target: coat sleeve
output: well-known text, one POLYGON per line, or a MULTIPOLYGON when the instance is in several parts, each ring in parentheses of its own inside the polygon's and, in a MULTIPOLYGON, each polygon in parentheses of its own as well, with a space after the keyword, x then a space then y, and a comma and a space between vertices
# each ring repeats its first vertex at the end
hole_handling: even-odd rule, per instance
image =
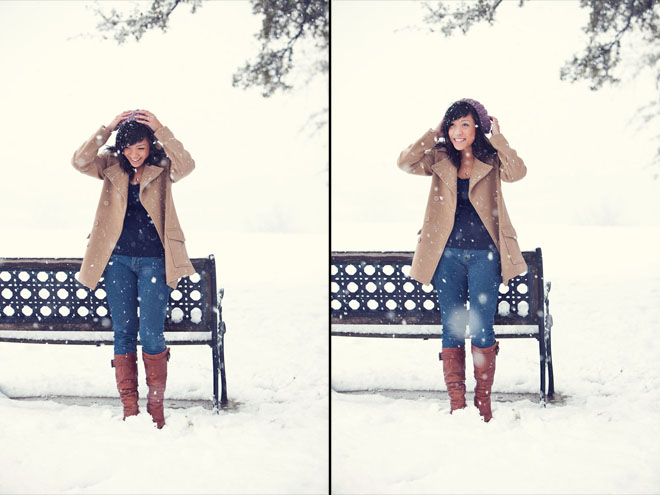
POLYGON ((500 162, 501 179, 506 182, 514 182, 520 180, 525 177, 527 170, 523 161, 509 145, 507 141, 501 133, 490 137, 490 142, 497 151, 500 162))
POLYGON ((98 154, 98 150, 106 143, 111 133, 105 126, 101 126, 74 154, 72 160, 72 166, 82 173, 102 180, 104 179, 103 170, 108 166, 108 153, 98 154))
POLYGON ((170 175, 172 182, 176 182, 191 173, 195 167, 195 163, 188 151, 185 150, 181 142, 176 139, 170 129, 164 126, 154 133, 161 143, 162 143, 166 153, 171 162, 170 169, 170 175))
POLYGON ((397 163, 398 167, 405 172, 418 175, 429 176, 433 174, 431 167, 434 162, 433 153, 430 151, 435 144, 435 132, 429 129, 423 136, 400 153, 397 163))

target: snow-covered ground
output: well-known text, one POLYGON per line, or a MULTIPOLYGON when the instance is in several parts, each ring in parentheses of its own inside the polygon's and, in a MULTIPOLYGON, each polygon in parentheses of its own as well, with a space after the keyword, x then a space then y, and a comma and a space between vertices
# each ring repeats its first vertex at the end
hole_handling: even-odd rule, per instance
MULTIPOLYGON (((554 319, 552 339, 556 390, 561 399, 543 409, 535 400, 513 396, 538 392, 538 343, 534 340, 501 340, 493 393, 512 393, 513 400, 501 400, 493 404, 494 418, 488 425, 481 422, 474 406, 450 416, 438 353, 440 342, 333 337, 331 342, 332 484, 334 493, 660 493, 660 376, 657 369, 660 352, 660 259, 654 247, 660 242, 660 227, 594 227, 516 224, 523 251, 543 248, 545 279, 551 281, 550 311, 554 319), (340 394, 340 390, 391 389, 434 391, 414 394, 340 394)), ((333 250, 412 250, 416 231, 411 225, 373 223, 361 225, 340 224, 333 227, 332 246, 333 250)), ((468 356, 468 390, 475 388, 468 356)))
MULTIPOLYGON (((110 366, 112 347, 35 345, 0 343, 0 493, 328 493, 328 436, 327 234, 280 234, 187 232, 190 256, 199 257, 216 254, 218 285, 225 288, 223 315, 227 325, 226 356, 229 399, 235 406, 217 415, 201 405, 168 410, 167 399, 211 400, 211 352, 208 346, 173 346, 166 394, 166 428, 156 430, 144 408, 139 416, 123 421, 119 400, 107 405, 65 405, 50 401, 25 401, 6 398, 50 395, 94 397, 116 397, 114 373, 110 366)), ((58 232, 52 245, 43 244, 44 231, 24 231, 3 242, 2 256, 82 256, 81 232, 58 232)), ((143 398, 147 387, 142 382, 140 392, 143 398)), ((145 378, 140 364, 140 381, 145 378)))

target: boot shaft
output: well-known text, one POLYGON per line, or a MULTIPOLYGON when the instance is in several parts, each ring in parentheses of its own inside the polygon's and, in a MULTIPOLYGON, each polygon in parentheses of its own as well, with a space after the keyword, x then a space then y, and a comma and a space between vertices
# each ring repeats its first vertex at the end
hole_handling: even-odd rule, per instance
POLYGON ((133 383, 137 388, 138 373, 137 364, 137 356, 136 352, 131 354, 115 354, 113 359, 111 361, 111 365, 115 370, 116 379, 118 386, 127 387, 132 387, 133 383))
POLYGON ((153 419, 159 429, 165 425, 163 400, 166 387, 167 375, 167 365, 170 355, 170 349, 168 348, 161 353, 154 355, 149 355, 143 351, 143 360, 145 367, 146 380, 148 385, 147 406, 147 410, 153 419))
POLYGON ((125 354, 117 355, 116 353, 111 361, 111 366, 115 368, 115 374, 117 387, 123 407, 124 419, 129 416, 137 415, 139 413, 138 400, 138 380, 137 357, 136 353, 125 354))
POLYGON ((454 382, 465 382, 465 362, 466 356, 465 351, 465 347, 447 348, 443 347, 440 355, 443 365, 443 373, 445 377, 445 381, 454 382))
POLYGON ((443 372, 448 394, 450 398, 450 412, 466 407, 465 394, 466 390, 465 383, 465 347, 447 348, 443 348, 440 357, 443 363, 443 372))
POLYGON ((499 351, 499 342, 487 348, 478 348, 472 344, 472 351, 474 371, 474 376, 476 381, 474 403, 486 423, 492 418, 491 399, 492 386, 494 382, 494 378, 496 365, 496 357, 499 351))
POLYGON ((499 342, 497 342, 488 348, 480 348, 472 345, 472 354, 474 370, 474 376, 478 385, 483 384, 492 386, 494 379, 496 356, 499 351, 499 342))
POLYGON ((145 370, 147 384, 149 387, 156 386, 165 386, 167 377, 167 365, 170 355, 170 349, 168 348, 164 351, 155 355, 146 354, 143 350, 143 359, 145 370))

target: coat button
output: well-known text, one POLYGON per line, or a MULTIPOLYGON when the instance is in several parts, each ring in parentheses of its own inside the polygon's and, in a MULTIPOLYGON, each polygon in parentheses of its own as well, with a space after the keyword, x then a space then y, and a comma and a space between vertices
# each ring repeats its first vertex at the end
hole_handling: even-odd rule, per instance
POLYGON ((99 221, 97 221, 99 220, 95 221, 95 226, 98 226, 99 225, 99 221))
POLYGON ((439 200, 439 196, 434 196, 434 201, 438 201, 439 200))
POLYGON ((107 200, 103 202, 104 206, 108 206, 109 204, 109 203, 107 200))
POLYGON ((426 222, 430 221, 430 216, 426 216, 425 219, 426 222))

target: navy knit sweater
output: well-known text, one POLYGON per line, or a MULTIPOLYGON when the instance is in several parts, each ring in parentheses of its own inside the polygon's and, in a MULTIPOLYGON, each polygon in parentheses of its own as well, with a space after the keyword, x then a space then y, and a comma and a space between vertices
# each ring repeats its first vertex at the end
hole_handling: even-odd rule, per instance
POLYGON ((469 199, 468 193, 469 189, 469 179, 463 179, 457 178, 457 204, 453 229, 447 242, 446 247, 461 249, 486 250, 491 250, 495 251, 496 249, 491 237, 469 199))
POLYGON ((129 185, 127 210, 124 220, 122 233, 114 249, 113 254, 135 257, 164 257, 164 248, 153 223, 146 210, 139 200, 139 195, 140 185, 129 185))

